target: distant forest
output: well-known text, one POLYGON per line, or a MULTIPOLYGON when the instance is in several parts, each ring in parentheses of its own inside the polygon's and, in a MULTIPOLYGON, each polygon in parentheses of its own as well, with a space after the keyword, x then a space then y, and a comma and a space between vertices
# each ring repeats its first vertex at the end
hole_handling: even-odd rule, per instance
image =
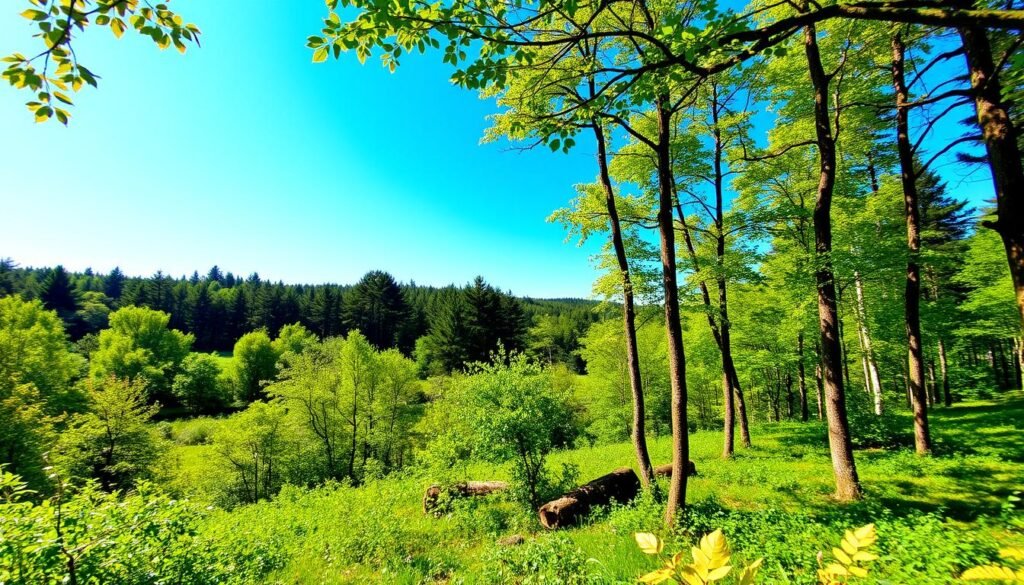
POLYGON ((537 299, 516 297, 489 284, 481 276, 465 286, 436 287, 397 282, 388 272, 370 271, 356 284, 289 284, 264 280, 256 272, 244 278, 214 266, 205 273, 175 278, 159 271, 148 277, 127 276, 118 267, 105 274, 92 271, 73 272, 57 267, 21 267, 11 258, 0 258, 0 297, 18 295, 26 299, 37 299, 60 315, 72 340, 88 354, 98 332, 107 327, 108 314, 121 307, 138 305, 170 314, 170 327, 194 335, 196 351, 227 352, 244 334, 261 329, 275 337, 283 326, 298 322, 322 338, 340 336, 357 329, 378 349, 396 348, 408 355, 417 355, 425 374, 450 372, 472 362, 486 361, 495 350, 530 353, 543 361, 564 363, 579 372, 585 367, 578 355, 579 339, 603 314, 596 301, 577 299, 537 299))

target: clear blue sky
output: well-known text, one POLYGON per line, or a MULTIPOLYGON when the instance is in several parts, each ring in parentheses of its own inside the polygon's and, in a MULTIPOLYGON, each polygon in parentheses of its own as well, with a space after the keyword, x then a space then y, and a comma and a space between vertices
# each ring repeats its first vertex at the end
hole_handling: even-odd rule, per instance
MULTIPOLYGON (((102 76, 99 89, 78 93, 70 127, 35 124, 23 104, 28 96, 5 85, 0 88, 0 207, 4 219, 0 237, 0 253, 24 265, 63 264, 72 269, 120 267, 129 274, 149 275, 158 269, 177 275, 218 264, 222 269, 289 282, 353 282, 370 269, 385 269, 401 280, 427 284, 466 283, 479 273, 495 285, 531 297, 588 296, 595 273, 587 258, 596 250, 565 243, 562 227, 544 221, 574 195, 573 184, 594 179, 593 147, 586 144, 572 155, 509 151, 508 145, 478 144, 494 105, 451 85, 437 54, 407 59, 394 75, 374 60, 361 67, 352 53, 325 64, 313 65, 304 38, 317 32, 325 12, 323 1, 175 0, 171 6, 203 29, 202 48, 181 55, 129 34, 117 41, 108 31, 92 30, 75 46, 82 62, 102 76)), ((0 13, 0 54, 37 48, 27 21, 18 17, 22 2, 4 0, 0 13)))
MULTIPOLYGON (((257 271, 265 278, 295 283, 353 282, 370 269, 388 270, 400 280, 428 284, 466 283, 479 273, 499 287, 535 297, 588 296, 595 273, 588 260, 597 245, 582 249, 564 242, 563 230, 544 219, 573 196, 573 184, 594 179, 593 147, 585 138, 571 155, 512 151, 505 145, 478 145, 494 105, 448 83, 449 70, 435 54, 407 57, 396 74, 390 74, 374 59, 360 66, 353 55, 314 66, 304 38, 317 32, 325 9, 322 1, 174 0, 172 7, 203 29, 202 48, 183 56, 128 33, 118 42, 108 31, 92 30, 75 46, 82 62, 102 76, 99 89, 80 92, 70 128, 35 124, 23 105, 26 94, 0 86, 0 254, 24 265, 55 265, 106 271, 118 264, 128 274, 149 275, 159 269, 176 276, 215 265, 242 275, 257 271)), ((0 55, 36 48, 28 22, 17 16, 24 2, 4 0, 0 15, 0 55)), ((953 164, 939 169, 957 193, 976 202, 992 196, 987 171, 969 176, 953 164)), ((963 131, 952 127, 936 138, 937 145, 963 131)))

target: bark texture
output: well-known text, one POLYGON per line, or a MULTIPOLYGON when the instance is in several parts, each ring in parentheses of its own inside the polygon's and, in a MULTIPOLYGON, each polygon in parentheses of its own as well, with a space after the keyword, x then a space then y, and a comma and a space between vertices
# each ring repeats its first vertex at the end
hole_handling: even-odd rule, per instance
POLYGON ((828 420, 829 441, 836 486, 836 497, 843 502, 861 498, 861 488, 854 460, 846 407, 835 282, 831 259, 832 245, 831 207, 836 175, 836 149, 829 110, 829 92, 830 76, 824 72, 816 36, 816 28, 811 25, 804 28, 804 45, 808 68, 814 91, 814 103, 816 142, 819 158, 819 181, 813 215, 815 238, 817 292, 826 416, 828 420))
POLYGON ((620 468, 573 490, 562 497, 541 506, 538 513, 541 524, 549 530, 575 525, 585 518, 593 507, 609 505, 613 500, 622 503, 629 502, 637 496, 641 487, 639 479, 631 468, 620 468))
POLYGON ((905 327, 908 344, 908 383, 914 417, 915 450, 920 455, 929 454, 932 450, 928 419, 928 398, 926 393, 923 352, 920 323, 920 304, 921 290, 919 257, 920 253, 920 215, 912 144, 909 135, 909 95, 904 72, 905 45, 900 34, 892 36, 892 75, 897 104, 896 111, 897 150, 900 164, 906 221, 908 254, 905 291, 905 327))
POLYGON ((442 496, 446 496, 450 498, 459 498, 484 496, 503 491, 508 489, 508 483, 503 481, 467 481, 448 486, 442 486, 438 484, 433 484, 426 489, 423 499, 423 510, 425 514, 439 515, 442 496))
POLYGON ((623 322, 627 353, 627 365, 632 397, 633 417, 631 436, 642 483, 646 489, 653 479, 653 471, 646 440, 644 395, 639 362, 636 332, 634 295, 630 269, 626 252, 612 184, 608 168, 607 142, 601 124, 595 119, 593 128, 598 148, 598 160, 600 180, 605 197, 613 246, 623 285, 623 322))

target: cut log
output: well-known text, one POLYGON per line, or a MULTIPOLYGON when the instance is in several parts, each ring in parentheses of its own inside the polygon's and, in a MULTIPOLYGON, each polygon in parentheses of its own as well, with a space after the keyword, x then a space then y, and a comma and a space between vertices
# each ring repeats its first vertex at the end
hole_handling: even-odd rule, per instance
MULTIPOLYGON (((654 472, 656 477, 665 477, 670 478, 672 475, 672 463, 661 465, 655 468, 654 472)), ((692 477, 697 475, 696 467, 693 461, 688 461, 688 477, 692 477)))
POLYGON ((456 498, 484 496, 508 489, 508 483, 503 481, 468 481, 454 484, 446 487, 438 484, 433 484, 426 489, 423 500, 423 510, 426 515, 432 513, 439 515, 438 507, 443 494, 450 498, 456 498))
POLYGON ((629 502, 637 496, 641 486, 639 478, 631 468, 620 468, 573 490, 558 499, 543 505, 538 511, 541 524, 548 529, 555 529, 577 523, 587 516, 593 507, 607 505, 614 500, 623 503, 629 502))

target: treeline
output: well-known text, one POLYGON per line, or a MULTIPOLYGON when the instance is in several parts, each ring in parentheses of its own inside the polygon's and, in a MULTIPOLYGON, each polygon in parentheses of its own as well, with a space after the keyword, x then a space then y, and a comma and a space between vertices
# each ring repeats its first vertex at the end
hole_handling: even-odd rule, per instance
POLYGON ((388 272, 370 271, 355 285, 296 285, 265 281, 256 273, 243 278, 214 266, 204 276, 195 271, 190 277, 173 278, 160 271, 147 278, 126 276, 118 267, 103 275, 89 269, 75 274, 59 266, 52 268, 20 268, 10 259, 0 259, 0 296, 18 295, 26 299, 37 299, 60 315, 72 340, 82 340, 106 328, 110 312, 125 306, 147 307, 168 314, 170 328, 194 335, 194 351, 229 351, 244 334, 263 329, 273 338, 285 325, 299 323, 323 339, 358 330, 378 349, 396 348, 408 356, 416 350, 423 373, 446 373, 475 361, 486 361, 490 353, 501 347, 510 351, 523 351, 533 347, 549 361, 562 361, 581 371, 583 365, 576 354, 579 338, 590 324, 599 318, 594 302, 573 299, 541 300, 515 297, 488 284, 480 276, 466 286, 429 287, 398 283, 388 272), (528 334, 535 321, 543 326, 535 340, 528 334))

